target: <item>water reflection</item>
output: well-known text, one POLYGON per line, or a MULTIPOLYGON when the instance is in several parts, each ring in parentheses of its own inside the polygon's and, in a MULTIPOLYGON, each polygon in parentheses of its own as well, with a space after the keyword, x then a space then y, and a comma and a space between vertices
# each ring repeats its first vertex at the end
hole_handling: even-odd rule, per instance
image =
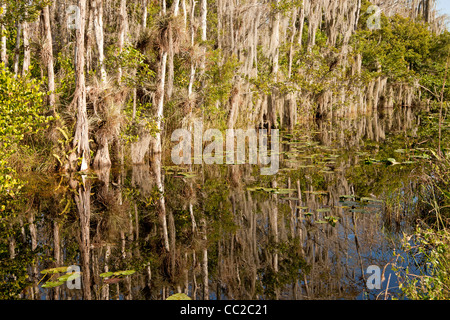
POLYGON ((21 233, 10 239, 10 259, 17 259, 23 250, 15 250, 18 241, 35 252, 40 252, 38 259, 28 265, 30 284, 20 295, 27 299, 164 299, 175 292, 183 292, 195 299, 333 299, 374 298, 384 290, 368 290, 365 285, 367 266, 376 265, 383 269, 392 260, 392 252, 401 228, 408 228, 408 222, 414 209, 413 196, 417 189, 412 172, 420 169, 419 163, 398 166, 368 165, 364 160, 383 154, 388 134, 415 135, 410 130, 419 119, 407 108, 395 112, 389 110, 356 119, 344 119, 305 124, 283 135, 280 172, 274 176, 260 176, 258 167, 249 165, 198 165, 179 167, 170 163, 170 154, 155 154, 148 163, 121 169, 99 168, 94 175, 52 177, 29 191, 28 210, 19 217, 22 221, 21 233), (45 269, 79 264, 82 272, 82 289, 70 291, 65 284, 52 288, 43 288, 42 284, 54 280, 39 273, 45 269), (135 269, 130 276, 105 275, 105 273, 135 269))

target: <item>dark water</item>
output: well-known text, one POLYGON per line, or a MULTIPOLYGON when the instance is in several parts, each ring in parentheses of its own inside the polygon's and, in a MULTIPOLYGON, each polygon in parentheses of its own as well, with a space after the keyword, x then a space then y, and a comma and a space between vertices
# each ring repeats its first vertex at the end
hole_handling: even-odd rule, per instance
MULTIPOLYGON (((419 148, 405 150, 405 144, 415 137, 418 118, 410 109, 398 109, 353 119, 344 119, 299 125, 294 131, 281 133, 280 171, 274 176, 262 176, 256 165, 204 165, 178 166, 172 165, 169 151, 145 165, 110 169, 85 175, 45 175, 35 174, 22 178, 29 182, 24 190, 24 209, 15 219, 14 224, 19 226, 9 248, 15 258, 6 264, 11 286, 15 283, 22 289, 20 297, 27 299, 164 299, 175 292, 183 292, 195 299, 380 299, 398 294, 396 278, 389 263, 394 261, 393 249, 402 252, 399 243, 403 232, 410 231, 416 208, 425 151, 419 148), (69 289, 65 283, 53 288, 41 287, 49 281, 53 282, 64 273, 57 273, 51 278, 40 273, 45 269, 72 265, 80 266, 81 273, 81 289, 69 289), (368 289, 365 283, 371 274, 366 272, 369 266, 378 266, 384 275, 380 289, 368 289), (102 277, 102 273, 126 270, 133 274, 102 277)), ((165 149, 170 151, 170 141, 165 149)))

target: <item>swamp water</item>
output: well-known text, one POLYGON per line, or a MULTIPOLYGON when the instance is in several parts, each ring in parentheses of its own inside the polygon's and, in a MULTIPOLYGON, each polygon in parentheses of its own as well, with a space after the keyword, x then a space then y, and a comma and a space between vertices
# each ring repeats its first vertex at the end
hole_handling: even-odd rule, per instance
POLYGON ((84 175, 38 175, 22 177, 28 184, 24 189, 26 208, 14 218, 18 227, 10 242, 11 260, 1 272, 14 274, 10 279, 11 286, 28 284, 19 296, 26 299, 162 299, 181 291, 195 299, 382 299, 398 293, 396 277, 389 264, 394 260, 393 251, 401 252, 402 232, 411 232, 424 161, 428 156, 425 148, 405 149, 405 142, 415 135, 419 119, 411 109, 404 108, 358 118, 300 124, 293 132, 280 132, 280 170, 275 176, 262 176, 257 165, 207 165, 177 166, 171 163, 169 151, 162 155, 163 160, 152 159, 149 165, 114 168, 84 175), (69 289, 64 280, 65 268, 52 268, 78 265, 81 272, 81 288, 69 289), (368 266, 378 266, 383 274, 381 289, 369 289, 366 285, 368 266))

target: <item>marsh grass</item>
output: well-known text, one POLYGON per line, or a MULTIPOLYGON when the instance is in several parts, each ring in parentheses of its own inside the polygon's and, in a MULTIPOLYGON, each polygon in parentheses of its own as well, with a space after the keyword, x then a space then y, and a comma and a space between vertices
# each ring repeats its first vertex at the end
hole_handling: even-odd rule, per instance
POLYGON ((404 298, 415 300, 445 300, 450 299, 450 232, 446 229, 436 230, 428 226, 424 229, 418 226, 413 236, 405 236, 403 240, 403 245, 407 253, 417 269, 413 272, 407 267, 400 267, 397 265, 395 269, 399 282, 399 287, 402 291, 404 298))
POLYGON ((450 207, 450 194, 449 190, 450 164, 449 159, 440 158, 433 165, 432 171, 427 178, 429 184, 424 193, 421 200, 425 205, 424 210, 414 233, 410 235, 404 235, 403 242, 403 248, 408 254, 407 258, 397 255, 395 270, 399 280, 399 286, 403 294, 403 298, 418 300, 445 300, 450 299, 450 231, 449 227, 450 207), (413 273, 409 267, 400 267, 405 259, 410 259, 416 269, 413 273))

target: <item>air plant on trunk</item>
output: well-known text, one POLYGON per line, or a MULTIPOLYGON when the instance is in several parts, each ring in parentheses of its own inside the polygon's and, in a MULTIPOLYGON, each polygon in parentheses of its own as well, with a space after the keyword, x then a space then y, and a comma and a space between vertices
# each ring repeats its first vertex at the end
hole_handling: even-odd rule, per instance
POLYGON ((98 83, 98 85, 89 88, 87 98, 88 104, 93 106, 95 115, 91 120, 93 131, 95 133, 94 138, 97 145, 97 149, 93 164, 94 169, 99 169, 111 166, 111 162, 109 150, 109 146, 112 141, 118 139, 123 128, 126 122, 126 116, 122 111, 122 107, 128 96, 130 89, 127 87, 122 87, 118 90, 103 83, 98 83))

